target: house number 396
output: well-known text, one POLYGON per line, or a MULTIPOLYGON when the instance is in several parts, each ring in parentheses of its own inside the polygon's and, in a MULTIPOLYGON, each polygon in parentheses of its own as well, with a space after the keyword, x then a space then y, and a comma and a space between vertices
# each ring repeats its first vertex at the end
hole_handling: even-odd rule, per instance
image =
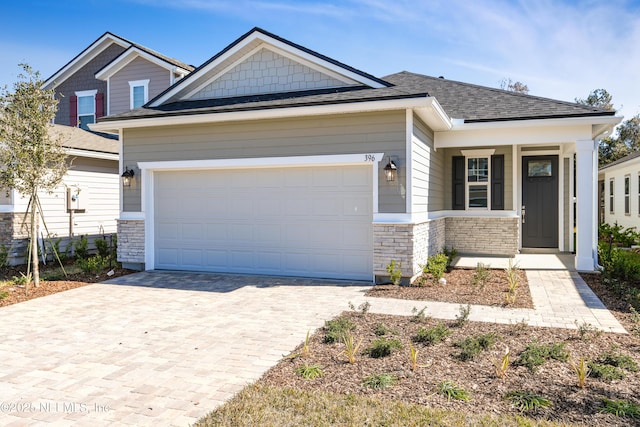
POLYGON ((374 162, 375 160, 375 155, 371 154, 365 154, 365 161, 368 162, 374 162))

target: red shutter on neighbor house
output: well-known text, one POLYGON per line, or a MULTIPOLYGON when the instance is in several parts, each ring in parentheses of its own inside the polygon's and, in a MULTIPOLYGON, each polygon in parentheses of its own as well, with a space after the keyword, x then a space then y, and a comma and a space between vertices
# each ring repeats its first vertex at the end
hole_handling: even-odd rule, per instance
POLYGON ((69 97, 70 103, 69 117, 70 119, 70 126, 76 127, 77 125, 77 96, 74 95, 69 97))
POLYGON ((100 117, 104 116, 104 94, 102 93, 98 93, 95 95, 96 111, 96 119, 100 117))

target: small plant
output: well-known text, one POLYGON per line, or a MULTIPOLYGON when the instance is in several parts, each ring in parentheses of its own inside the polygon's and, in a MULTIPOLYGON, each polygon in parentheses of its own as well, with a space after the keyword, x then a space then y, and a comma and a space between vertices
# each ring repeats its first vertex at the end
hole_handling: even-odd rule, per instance
POLYGON ((295 369, 295 374, 307 380, 314 379, 324 376, 323 368, 320 366, 315 364, 313 365, 303 365, 295 369))
POLYGON ((550 400, 542 396, 536 394, 530 391, 514 391, 507 394, 505 398, 510 401, 515 408, 522 412, 537 412, 539 409, 551 406, 550 400))
POLYGON ((305 338, 301 352, 301 357, 307 357, 311 355, 310 346, 310 331, 308 330, 305 338))
POLYGON ((396 382, 396 378, 389 374, 383 373, 381 374, 372 374, 366 377, 363 382, 363 385, 370 388, 379 389, 383 389, 387 387, 391 386, 396 382))
POLYGON ((523 319, 518 322, 514 323, 510 323, 511 327, 510 335, 519 335, 525 332, 529 325, 528 324, 525 319, 523 319))
POLYGON ((425 315, 425 311, 427 307, 426 306, 419 310, 415 307, 413 307, 412 311, 413 317, 412 315, 411 321, 418 323, 419 323, 423 322, 427 320, 427 316, 425 315))
POLYGON ((584 358, 585 357, 581 357, 578 363, 572 360, 569 360, 569 363, 575 373, 577 377, 577 383, 580 388, 584 388, 586 384, 586 379, 589 375, 591 371, 587 363, 584 358))
POLYGON ((363 352, 373 358, 379 358, 386 357, 390 355, 397 349, 401 349, 402 345, 400 341, 396 339, 388 340, 384 338, 380 338, 373 341, 371 345, 363 352))
POLYGON ((381 323, 377 323, 374 328, 374 331, 375 335, 380 336, 384 336, 390 334, 394 334, 397 332, 396 331, 389 329, 385 324, 381 323))
POLYGON ((519 285, 519 267, 513 263, 513 259, 509 259, 509 263, 507 268, 505 270, 507 274, 508 288, 506 295, 506 303, 508 304, 515 303, 518 289, 519 285))
POLYGON ((413 371, 416 371, 418 366, 417 359, 418 361, 418 355, 419 351, 415 348, 411 342, 409 344, 409 358, 412 368, 413 371))
POLYGON ((11 282, 14 286, 25 286, 30 283, 31 283, 32 279, 32 274, 30 273, 29 272, 26 276, 24 273, 20 272, 20 277, 16 276, 13 276, 11 282))
POLYGON ((79 257, 77 260, 77 264, 84 273, 91 274, 96 274, 103 270, 107 268, 109 264, 109 260, 100 256, 101 255, 97 255, 87 258, 83 258, 79 257))
POLYGON ((0 244, 0 267, 4 267, 8 264, 7 263, 9 252, 8 248, 4 244, 0 244))
POLYGON ((579 323, 578 320, 575 320, 575 324, 577 329, 578 335, 578 339, 583 341, 587 341, 596 338, 600 336, 602 332, 596 327, 586 322, 579 323))
POLYGON ((471 310, 471 306, 472 305, 468 304, 466 306, 460 305, 459 310, 459 315, 456 315, 456 321, 455 323, 457 327, 461 327, 468 322, 471 310))
POLYGON ((632 372, 638 372, 638 366, 634 359, 631 357, 615 351, 615 347, 610 350, 610 351, 602 353, 596 358, 596 362, 612 366, 626 370, 632 372))
POLYGON ((636 419, 640 419, 640 405, 628 401, 622 400, 613 400, 605 398, 601 398, 602 405, 597 411, 604 413, 612 414, 618 417, 623 417, 636 419))
POLYGON ((395 260, 391 260, 391 262, 386 268, 387 272, 389 275, 390 280, 394 285, 399 286, 401 283, 402 278, 401 263, 399 262, 396 264, 395 260))
POLYGON ((80 259, 84 259, 88 258, 89 254, 88 249, 88 240, 86 235, 83 235, 77 240, 73 243, 74 249, 75 249, 76 257, 80 259))
POLYGON ((427 263, 423 268, 423 272, 426 273, 431 274, 433 278, 436 283, 443 277, 448 265, 448 256, 443 253, 439 253, 428 257, 427 263))
POLYGON ((483 290, 490 276, 489 266, 482 263, 477 263, 476 270, 472 278, 472 284, 475 286, 479 286, 483 290))
POLYGON ((495 371, 498 378, 505 379, 506 375, 510 362, 510 350, 507 345, 503 354, 499 357, 494 357, 494 364, 496 371, 495 371))
POLYGON ((454 346, 461 349, 460 353, 456 357, 462 361, 470 361, 483 351, 491 348, 495 343, 497 336, 493 333, 488 333, 475 336, 471 336, 455 343, 454 346))
POLYGON ((587 365, 590 370, 592 378, 597 378, 607 382, 624 379, 626 375, 623 370, 613 366, 596 362, 592 362, 587 365))
POLYGON ((354 364, 356 360, 356 356, 361 346, 363 339, 362 337, 356 344, 355 339, 351 332, 346 332, 343 336, 343 342, 345 345, 345 350, 344 352, 347 357, 350 364, 354 364))
POLYGON ((634 305, 629 305, 629 310, 631 314, 631 320, 633 323, 632 332, 637 335, 640 335, 640 313, 632 306, 634 305))
POLYGON ((470 397, 467 391, 460 387, 450 380, 446 380, 439 383, 438 388, 439 393, 447 397, 448 400, 455 399, 459 400, 468 401, 470 397))
POLYGON ((426 328, 420 327, 417 332, 416 336, 414 337, 414 341, 430 345, 436 344, 442 341, 452 333, 450 329, 445 325, 443 323, 439 322, 435 327, 431 328, 426 328))
POLYGON ((356 327, 351 321, 344 317, 338 317, 338 318, 331 320, 325 322, 325 329, 326 331, 324 339, 324 343, 330 343, 341 342, 343 337, 346 332, 355 330, 356 327))
POLYGON ((9 292, 5 291, 0 291, 0 300, 1 300, 9 296, 9 292))
POLYGON ((520 366, 525 366, 533 373, 535 373, 538 367, 544 364, 548 359, 552 359, 564 362, 566 362, 570 354, 564 349, 565 343, 557 343, 549 345, 541 345, 534 342, 527 345, 527 347, 520 353, 519 360, 515 363, 520 366))
POLYGON ((458 251, 453 247, 452 246, 450 250, 445 246, 442 251, 447 257, 447 266, 446 264, 447 269, 449 269, 453 261, 456 257, 458 255, 458 251))
POLYGON ((72 246, 69 242, 66 247, 64 251, 63 251, 60 246, 63 238, 58 238, 50 242, 51 247, 54 254, 54 259, 57 255, 57 259, 63 264, 69 257, 69 253, 72 246))

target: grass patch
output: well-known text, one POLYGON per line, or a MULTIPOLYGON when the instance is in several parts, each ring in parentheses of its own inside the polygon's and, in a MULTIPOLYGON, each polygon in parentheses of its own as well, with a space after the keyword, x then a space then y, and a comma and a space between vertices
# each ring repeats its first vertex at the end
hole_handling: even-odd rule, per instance
POLYGON ((455 357, 462 361, 466 361, 474 359, 480 353, 485 350, 491 349, 497 340, 497 336, 493 333, 489 333, 468 337, 455 343, 454 346, 460 348, 460 353, 455 357))
POLYGON ((636 361, 630 356, 621 353, 611 349, 610 351, 602 353, 596 358, 595 362, 606 365, 608 365, 626 370, 632 372, 638 372, 638 366, 636 361))
POLYGON ((398 339, 394 339, 388 340, 384 338, 380 338, 373 341, 369 347, 363 352, 373 358, 380 358, 389 356, 394 351, 402 348, 402 344, 398 339))
POLYGON ((624 417, 636 419, 640 419, 640 405, 628 401, 622 400, 613 400, 605 398, 601 398, 602 405, 599 409, 600 412, 612 414, 619 417, 624 417))
POLYGON ((324 343, 332 343, 341 342, 343 337, 346 332, 352 331, 356 329, 356 327, 351 321, 344 317, 339 317, 332 320, 325 321, 325 331, 324 343))
POLYGON ((590 371, 590 377, 597 378, 609 382, 614 380, 618 380, 623 379, 626 377, 625 373, 620 369, 616 367, 604 364, 592 362, 587 365, 590 371))
POLYGON ((432 328, 428 328, 420 327, 417 332, 416 336, 415 336, 413 341, 429 345, 432 345, 441 342, 452 333, 450 329, 444 324, 439 322, 436 326, 432 328))
POLYGON ((422 405, 410 404, 389 400, 381 400, 359 396, 305 391, 256 385, 246 387, 225 404, 199 420, 194 426, 200 427, 215 426, 224 426, 251 427, 259 425, 278 426, 327 426, 334 425, 353 426, 382 425, 391 427, 410 426, 433 426, 437 427, 456 426, 492 426, 496 427, 519 426, 559 427, 565 425, 544 420, 536 421, 522 416, 500 415, 473 416, 461 411, 432 409, 422 405))
POLYGON ((505 398, 510 401, 515 408, 522 412, 536 412, 542 408, 548 407, 552 405, 550 400, 542 396, 536 394, 530 391, 514 391, 507 394, 505 398))
POLYGON ((322 377, 324 373, 321 366, 313 364, 315 365, 303 365, 299 367, 295 370, 296 375, 308 380, 317 378, 322 377))
POLYGON ((364 379, 363 384, 366 387, 377 389, 383 389, 393 385, 396 381, 395 377, 389 374, 381 373, 383 374, 373 374, 368 376, 364 379))
POLYGON ((525 366, 533 373, 535 373, 538 367, 544 364, 547 360, 552 359, 565 362, 569 359, 569 352, 564 349, 565 343, 555 343, 547 345, 543 345, 533 342, 528 345, 520 354, 519 358, 515 364, 519 366, 525 366))
POLYGON ((452 381, 447 380, 439 383, 438 386, 438 392, 443 395, 449 400, 453 399, 467 401, 471 399, 467 391, 462 388, 458 386, 452 381))

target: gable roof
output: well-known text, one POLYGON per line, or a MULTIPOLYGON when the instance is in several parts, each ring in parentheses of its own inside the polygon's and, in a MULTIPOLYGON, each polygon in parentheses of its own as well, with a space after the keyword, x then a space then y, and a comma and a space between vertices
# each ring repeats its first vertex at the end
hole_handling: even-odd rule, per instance
POLYGON ((282 38, 257 27, 256 27, 240 37, 200 66, 196 68, 193 72, 176 84, 170 87, 148 102, 149 106, 156 107, 168 102, 182 101, 204 86, 243 57, 262 45, 281 51, 296 58, 299 62, 322 69, 326 72, 340 76, 346 80, 351 80, 354 84, 358 84, 376 88, 391 86, 388 83, 369 74, 282 38))
POLYGON ((133 44, 113 60, 95 73, 95 78, 102 80, 106 80, 112 75, 119 71, 133 60, 139 57, 143 58, 161 67, 183 76, 192 71, 193 67, 182 63, 179 61, 170 59, 151 50, 133 44))
POLYGON ((125 52, 113 60, 115 61, 121 56, 126 53, 129 48, 134 47, 150 55, 176 67, 189 71, 193 70, 194 67, 172 58, 167 57, 153 50, 132 42, 128 40, 109 32, 106 32, 97 39, 57 71, 51 76, 45 80, 44 87, 56 87, 72 75, 80 68, 89 62, 99 54, 114 43, 125 48, 125 52))
POLYGON ((608 164, 599 168, 600 172, 608 168, 630 161, 639 157, 640 157, 640 151, 635 151, 628 155, 608 164))
POLYGON ((50 134, 54 137, 61 137, 63 147, 70 151, 75 155, 81 155, 85 157, 105 158, 105 155, 115 155, 116 159, 119 152, 119 142, 116 135, 104 134, 97 132, 86 131, 76 127, 55 124, 51 126, 50 134))

